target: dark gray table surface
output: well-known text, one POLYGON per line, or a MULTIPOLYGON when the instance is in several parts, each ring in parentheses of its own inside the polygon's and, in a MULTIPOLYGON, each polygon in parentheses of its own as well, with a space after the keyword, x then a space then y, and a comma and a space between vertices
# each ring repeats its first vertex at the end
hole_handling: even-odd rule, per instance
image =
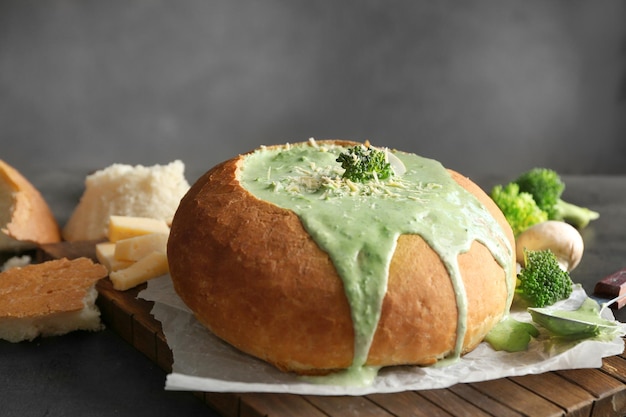
MULTIPOLYGON (((0 415, 7 416, 199 416, 215 415, 208 407, 190 393, 164 391, 165 373, 148 359, 110 330, 95 333, 76 332, 68 335, 15 344, 0 340, 0 415)), ((571 202, 587 206, 601 213, 601 217, 582 232, 586 247, 582 263, 572 273, 573 280, 582 284, 589 293, 597 280, 626 266, 626 176, 564 177, 567 187, 563 198, 571 202)), ((74 189, 62 189, 57 185, 45 188, 46 181, 41 179, 33 181, 38 183, 53 209, 63 219, 70 214, 60 212, 72 207, 80 193, 80 181, 75 182, 74 189)), ((491 179, 477 182, 488 190, 496 181, 491 179)), ((617 318, 626 322, 626 308, 617 313, 617 318)))

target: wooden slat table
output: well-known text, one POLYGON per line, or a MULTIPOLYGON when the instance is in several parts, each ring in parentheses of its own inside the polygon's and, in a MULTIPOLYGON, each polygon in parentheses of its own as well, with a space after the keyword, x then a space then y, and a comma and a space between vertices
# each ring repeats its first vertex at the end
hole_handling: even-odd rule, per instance
MULTIPOLYGON (((447 389, 372 395, 361 397, 336 397, 249 393, 245 394, 197 393, 207 404, 225 416, 231 417, 282 416, 456 416, 620 416, 626 414, 626 358, 621 355, 605 359, 603 369, 570 370, 502 379, 469 384, 459 384, 447 389)), ((169 371, 171 367, 171 355, 159 325, 145 310, 152 304, 144 300, 131 301, 132 293, 119 293, 112 289, 108 280, 102 280, 99 289, 103 295, 100 301, 104 314, 114 320, 109 324, 138 349, 169 371), (145 341, 153 341, 157 344, 156 348, 145 341)))
MULTIPOLYGON (((318 396, 268 393, 195 393, 210 407, 225 417, 377 417, 410 416, 415 417, 462 416, 533 417, 582 416, 601 417, 626 415, 626 355, 622 354, 604 359, 602 368, 569 370, 465 384, 458 384, 449 388, 362 396, 318 396)), ((99 296, 97 302, 106 325, 168 373, 172 370, 173 358, 160 324, 150 313, 153 303, 136 297, 146 284, 124 292, 113 289, 111 281, 107 278, 98 282, 99 296)), ((49 245, 43 248, 40 260, 61 257, 87 256, 94 258, 93 243, 78 246, 65 244, 49 245)))

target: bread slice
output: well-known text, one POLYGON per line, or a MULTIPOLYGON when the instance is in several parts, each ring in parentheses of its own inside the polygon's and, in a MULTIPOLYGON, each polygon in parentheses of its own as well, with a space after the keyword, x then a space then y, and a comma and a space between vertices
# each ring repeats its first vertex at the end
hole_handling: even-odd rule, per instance
POLYGON ((37 244, 60 242, 60 228, 48 205, 40 193, 27 179, 14 168, 0 159, 0 232, 0 251, 17 251, 33 247, 37 244))
POLYGON ((107 275, 106 268, 84 257, 71 260, 65 258, 10 269, 0 274, 0 338, 13 342, 32 340, 39 336, 48 336, 61 335, 77 330, 97 331, 101 329, 100 313, 95 303, 97 297, 96 282, 107 275))
POLYGON ((80 201, 63 230, 63 238, 68 241, 89 240, 102 239, 106 237, 109 218, 113 215, 147 217, 164 221, 170 223, 182 197, 188 190, 190 186, 184 176, 184 165, 181 161, 177 160, 165 165, 155 165, 150 167, 115 164, 87 176, 85 183, 85 190, 80 201))

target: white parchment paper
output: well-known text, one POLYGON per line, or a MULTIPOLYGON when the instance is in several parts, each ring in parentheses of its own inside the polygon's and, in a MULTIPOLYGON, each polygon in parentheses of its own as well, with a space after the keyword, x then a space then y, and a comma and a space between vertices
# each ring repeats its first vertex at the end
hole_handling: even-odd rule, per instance
MULTIPOLYGON (((200 324, 175 292, 169 276, 164 276, 150 281, 146 289, 140 293, 139 297, 156 302, 151 313, 161 322, 167 342, 173 353, 173 372, 167 376, 165 389, 207 392, 265 392, 322 395, 360 395, 441 388, 449 387, 455 384, 473 382, 565 369, 601 367, 603 357, 621 354, 625 348, 621 335, 626 334, 626 325, 620 324, 620 333, 610 343, 591 340, 575 343, 555 343, 544 333, 532 341, 528 351, 513 353, 494 351, 487 343, 483 343, 456 363, 445 367, 429 367, 401 366, 382 369, 372 385, 367 387, 343 386, 330 386, 307 382, 294 375, 279 371, 272 366, 239 351, 214 336, 200 324)), ((555 308, 575 309, 587 296, 579 286, 569 299, 557 304, 555 308)), ((512 317, 524 321, 531 321, 528 312, 514 312, 512 317)), ((607 308, 603 314, 610 319, 615 319, 611 311, 607 308)))

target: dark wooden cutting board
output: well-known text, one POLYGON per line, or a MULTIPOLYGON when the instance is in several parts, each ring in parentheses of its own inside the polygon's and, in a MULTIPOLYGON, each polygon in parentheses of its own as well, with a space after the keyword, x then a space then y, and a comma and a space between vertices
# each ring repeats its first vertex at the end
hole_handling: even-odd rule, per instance
MULTIPOLYGON (((314 417, 375 416, 385 417, 400 416, 495 416, 499 417, 516 416, 595 416, 626 416, 626 355, 622 354, 604 359, 602 368, 558 371, 468 384, 458 384, 449 388, 362 396, 320 396, 256 393, 196 393, 205 403, 225 417, 289 417, 310 416, 314 417)), ((123 292, 113 289, 110 279, 106 278, 97 283, 99 294, 97 302, 106 325, 167 372, 171 371, 173 358, 160 324, 151 314, 153 303, 136 297, 146 284, 123 292)), ((86 256, 95 260, 95 242, 45 244, 38 253, 38 261, 64 257, 71 258, 86 256)))

